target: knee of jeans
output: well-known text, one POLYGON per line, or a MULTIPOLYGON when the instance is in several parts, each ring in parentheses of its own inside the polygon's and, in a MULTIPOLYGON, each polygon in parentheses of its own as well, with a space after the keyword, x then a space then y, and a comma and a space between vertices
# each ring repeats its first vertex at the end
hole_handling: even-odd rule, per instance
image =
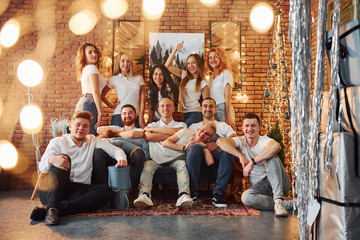
POLYGON ((133 150, 130 154, 131 165, 132 164, 134 166, 141 167, 141 169, 144 165, 145 159, 145 153, 143 149, 139 147, 134 149, 133 150))
POLYGON ((247 190, 243 192, 241 196, 241 201, 246 205, 252 205, 252 201, 250 195, 251 197, 251 192, 248 190, 247 190))
POLYGON ((193 152, 203 151, 203 149, 201 145, 199 144, 193 144, 188 148, 187 153, 190 154, 193 152))

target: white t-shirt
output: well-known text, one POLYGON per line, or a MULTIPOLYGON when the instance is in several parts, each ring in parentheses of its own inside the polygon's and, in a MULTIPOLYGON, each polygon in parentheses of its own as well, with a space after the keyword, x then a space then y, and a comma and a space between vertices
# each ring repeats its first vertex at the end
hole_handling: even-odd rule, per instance
MULTIPOLYGON (((170 161, 184 154, 182 151, 178 151, 174 150, 161 146, 155 152, 150 149, 150 155, 153 161, 154 161, 159 164, 165 163, 170 161)), ((186 146, 192 139, 195 134, 191 131, 185 128, 180 130, 176 133, 180 139, 175 143, 182 146, 186 146)), ((151 145, 152 141, 151 143, 150 141, 150 147, 151 145)), ((185 160, 185 157, 184 159, 181 160, 185 160)))
MULTIPOLYGON (((149 146, 150 156, 156 163, 161 164, 173 159, 174 158, 168 159, 163 157, 163 154, 164 148, 162 145, 162 143, 163 141, 159 142, 149 142, 149 146)), ((148 124, 148 127, 158 128, 160 127, 179 128, 181 127, 186 129, 187 125, 183 122, 178 122, 174 120, 173 120, 168 124, 164 123, 161 119, 159 121, 148 124)))
POLYGON ((140 87, 145 84, 144 83, 143 78, 140 76, 126 77, 119 73, 119 74, 110 78, 108 84, 106 85, 110 88, 114 88, 117 94, 120 103, 115 109, 113 114, 121 114, 121 109, 123 105, 127 104, 131 104, 136 110, 137 113, 138 111, 139 102, 140 96, 140 87))
POLYGON ((225 87, 228 83, 232 88, 233 84, 233 77, 230 71, 228 70, 224 70, 223 72, 214 79, 211 81, 210 88, 210 96, 216 101, 216 105, 217 104, 225 103, 226 99, 225 92, 225 87))
MULTIPOLYGON (((188 81, 184 88, 180 89, 179 110, 181 112, 187 113, 188 112, 201 112, 201 107, 199 101, 199 100, 201 96, 201 90, 208 85, 206 81, 204 80, 201 81, 200 90, 196 92, 196 83, 197 79, 193 79, 188 81)), ((186 71, 182 71, 182 80, 186 75, 186 71)))
MULTIPOLYGON (((227 123, 223 122, 214 121, 216 125, 217 130, 216 134, 220 136, 219 137, 223 138, 227 138, 231 136, 232 134, 236 134, 236 133, 227 123)), ((196 133, 197 129, 199 129, 203 124, 203 122, 198 122, 200 123, 194 123, 190 125, 188 129, 189 129, 193 132, 196 133)))
POLYGON ((84 67, 82 73, 81 78, 82 94, 89 93, 93 94, 92 85, 91 87, 90 79, 90 75, 94 74, 98 74, 99 78, 99 91, 101 95, 101 93, 103 89, 106 85, 106 81, 105 79, 99 71, 98 68, 94 65, 88 65, 84 67))
MULTIPOLYGON (((245 155, 246 158, 250 161, 252 157, 256 157, 268 144, 272 139, 267 136, 260 136, 258 141, 256 145, 254 147, 250 147, 247 143, 244 135, 240 137, 236 137, 232 138, 234 140, 236 144, 236 148, 245 155)), ((257 182, 262 179, 266 176, 266 169, 264 163, 264 161, 257 163, 253 168, 250 173, 250 181, 253 186, 256 182, 257 182)))

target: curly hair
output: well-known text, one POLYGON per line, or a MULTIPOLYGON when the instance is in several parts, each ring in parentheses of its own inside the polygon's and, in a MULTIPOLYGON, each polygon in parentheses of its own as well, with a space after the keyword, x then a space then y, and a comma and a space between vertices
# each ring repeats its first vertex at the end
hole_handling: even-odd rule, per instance
POLYGON ((127 55, 129 57, 130 61, 130 70, 128 76, 131 77, 133 76, 133 61, 131 57, 132 56, 125 52, 119 52, 119 53, 116 58, 114 64, 113 75, 118 75, 120 73, 124 75, 125 74, 121 72, 120 63, 121 58, 123 55, 127 55))
POLYGON ((150 72, 149 85, 148 84, 149 90, 149 97, 150 109, 154 111, 158 108, 158 92, 160 91, 162 98, 169 98, 173 100, 175 104, 176 107, 177 105, 179 93, 178 89, 173 80, 168 69, 162 64, 158 64, 153 67, 150 72), (154 73, 157 68, 159 68, 163 74, 164 80, 162 84, 161 89, 159 90, 153 78, 154 73), (170 91, 168 91, 168 87, 166 86, 170 86, 170 91))
POLYGON ((224 70, 228 70, 231 71, 229 58, 228 57, 226 53, 223 49, 219 48, 212 47, 209 51, 207 55, 207 60, 206 64, 207 68, 210 72, 214 72, 214 68, 210 66, 209 61, 209 56, 211 52, 215 52, 215 53, 219 58, 220 61, 219 66, 219 72, 216 74, 221 74, 224 70))
MULTIPOLYGON (((190 57, 194 57, 198 67, 198 74, 196 84, 196 91, 199 91, 201 86, 201 81, 203 80, 204 74, 204 64, 199 54, 194 53, 189 55, 186 62, 188 62, 188 61, 190 57)), ((180 88, 183 89, 189 81, 193 79, 193 75, 189 72, 188 68, 186 66, 186 74, 185 78, 182 79, 180 83, 180 88)))
POLYGON ((80 47, 78 48, 76 60, 76 69, 77 73, 78 81, 80 81, 83 69, 87 64, 86 56, 85 51, 86 47, 91 46, 95 48, 95 50, 98 54, 98 60, 96 64, 95 64, 98 69, 100 69, 102 65, 102 54, 98 47, 95 45, 91 43, 82 43, 80 47))

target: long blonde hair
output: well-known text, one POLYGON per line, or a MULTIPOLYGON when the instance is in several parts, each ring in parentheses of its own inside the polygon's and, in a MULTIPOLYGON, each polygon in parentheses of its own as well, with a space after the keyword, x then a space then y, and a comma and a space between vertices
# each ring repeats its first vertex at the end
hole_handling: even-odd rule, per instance
POLYGON ((120 52, 116 58, 114 64, 113 75, 118 75, 120 73, 124 75, 125 74, 121 72, 120 63, 121 58, 123 55, 127 55, 129 57, 130 61, 130 70, 128 76, 131 77, 133 76, 133 61, 131 57, 128 53, 124 52, 120 52))
POLYGON ((90 46, 94 47, 98 54, 98 60, 96 64, 95 64, 98 69, 100 69, 102 65, 102 54, 100 50, 99 50, 97 46, 91 43, 82 43, 77 52, 76 62, 77 80, 80 81, 83 69, 87 64, 86 56, 85 51, 86 47, 90 46))
MULTIPOLYGON (((201 87, 201 81, 203 80, 204 72, 204 65, 202 60, 199 54, 193 53, 188 56, 186 63, 187 63, 189 58, 192 57, 194 57, 198 67, 198 72, 196 84, 196 91, 199 91, 201 87)), ((183 89, 190 80, 193 79, 193 75, 189 72, 188 68, 186 66, 186 76, 181 80, 180 84, 180 88, 183 89)))

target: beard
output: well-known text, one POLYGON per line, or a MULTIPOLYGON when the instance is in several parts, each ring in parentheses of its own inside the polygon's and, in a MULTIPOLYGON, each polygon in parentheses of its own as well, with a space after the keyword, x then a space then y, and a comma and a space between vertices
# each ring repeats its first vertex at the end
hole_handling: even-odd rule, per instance
POLYGON ((123 120, 123 124, 127 126, 131 126, 136 120, 135 118, 129 119, 128 118, 123 120))

